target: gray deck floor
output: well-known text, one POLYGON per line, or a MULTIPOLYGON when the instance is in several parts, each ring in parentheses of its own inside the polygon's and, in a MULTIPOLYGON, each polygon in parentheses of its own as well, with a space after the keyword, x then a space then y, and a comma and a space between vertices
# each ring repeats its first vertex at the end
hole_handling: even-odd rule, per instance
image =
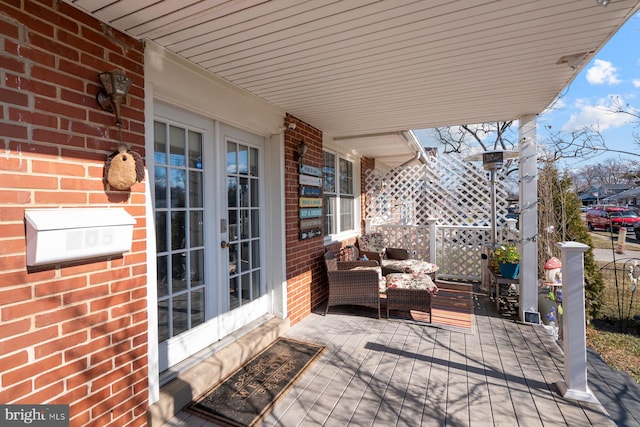
MULTIPOLYGON (((482 298, 475 303, 474 332, 468 333, 408 321, 379 319, 360 313, 312 314, 288 331, 287 336, 326 345, 328 349, 280 402, 263 422, 263 426, 516 426, 598 426, 619 425, 640 427, 637 388, 614 375, 607 379, 607 365, 599 366, 597 355, 591 354, 589 371, 592 390, 612 414, 608 415, 601 405, 566 400, 558 394, 555 383, 562 379, 563 352, 542 327, 521 324, 495 315, 492 304, 482 298), (628 395, 625 402, 615 398, 620 390, 628 395), (638 409, 637 413, 629 412, 628 408, 638 409)), ((215 426, 183 411, 166 426, 215 426)))

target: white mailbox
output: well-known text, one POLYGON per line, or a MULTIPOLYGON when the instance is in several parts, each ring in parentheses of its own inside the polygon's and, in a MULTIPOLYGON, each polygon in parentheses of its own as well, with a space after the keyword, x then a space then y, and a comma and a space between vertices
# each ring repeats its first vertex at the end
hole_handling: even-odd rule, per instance
POLYGON ((64 208, 60 209, 37 209, 25 211, 27 254, 27 266, 33 266, 123 253, 130 250, 135 219, 122 208, 64 208))

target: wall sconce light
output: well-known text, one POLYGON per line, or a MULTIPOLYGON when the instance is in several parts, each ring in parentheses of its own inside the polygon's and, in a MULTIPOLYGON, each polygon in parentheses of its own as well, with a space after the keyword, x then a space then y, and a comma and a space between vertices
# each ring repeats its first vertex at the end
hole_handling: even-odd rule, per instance
POLYGON ((302 161, 303 158, 307 152, 309 147, 308 146, 304 140, 302 140, 295 146, 294 159, 297 161, 302 161))
POLYGON ((97 95, 97 101, 103 110, 113 113, 115 113, 117 126, 121 126, 120 113, 120 105, 128 92, 131 84, 131 79, 126 76, 122 71, 117 69, 112 71, 99 74, 100 79, 104 89, 100 90, 97 95))

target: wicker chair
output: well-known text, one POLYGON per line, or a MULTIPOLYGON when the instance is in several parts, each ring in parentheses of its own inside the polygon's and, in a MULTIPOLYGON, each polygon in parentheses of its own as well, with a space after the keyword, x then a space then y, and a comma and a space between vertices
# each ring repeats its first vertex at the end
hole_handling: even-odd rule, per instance
POLYGON ((375 269, 351 270, 357 267, 379 267, 378 263, 372 260, 366 261, 354 261, 338 262, 332 250, 328 250, 324 256, 325 263, 327 270, 329 289, 329 295, 326 308, 325 315, 328 313, 329 307, 340 305, 354 305, 370 307, 378 310, 378 318, 380 318, 380 280, 384 280, 375 269))

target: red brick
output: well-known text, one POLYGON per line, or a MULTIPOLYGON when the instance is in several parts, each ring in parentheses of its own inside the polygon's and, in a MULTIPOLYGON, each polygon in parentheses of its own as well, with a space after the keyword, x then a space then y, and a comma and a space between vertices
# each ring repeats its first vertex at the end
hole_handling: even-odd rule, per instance
MULTIPOLYGON (((38 174, 47 174, 69 176, 78 176, 80 177, 85 175, 85 166, 78 164, 70 164, 66 162, 56 162, 48 161, 32 160, 32 172, 38 174)), ((60 200, 64 200, 62 197, 60 200)))
POLYGON ((49 386, 32 394, 26 396, 21 399, 19 399, 14 403, 21 404, 31 404, 34 402, 44 402, 51 401, 55 397, 64 391, 64 384, 61 380, 49 386))
POLYGON ((34 352, 36 358, 40 358, 50 354, 65 350, 67 348, 86 342, 87 338, 87 331, 81 331, 71 335, 66 334, 60 338, 42 344, 35 347, 34 352))
POLYGON ((11 38, 17 39, 19 36, 19 31, 20 31, 18 27, 15 23, 5 19, 0 19, 0 34, 4 35, 11 38))
MULTIPOLYGON (((12 90, 0 87, 0 98, 3 103, 11 104, 25 107, 28 106, 29 99, 28 95, 22 92, 12 90)), ((6 136, 11 136, 10 134, 6 136)))
POLYGON ((79 318, 87 314, 87 308, 86 304, 81 304, 75 306, 67 307, 43 314, 37 314, 35 318, 35 325, 37 328, 56 324, 72 319, 79 318))
POLYGON ((102 336, 97 339, 91 341, 87 343, 70 349, 65 352, 65 363, 82 357, 86 357, 87 355, 100 350, 106 347, 110 344, 110 340, 108 336, 102 336))
POLYGON ((29 358, 27 351, 26 350, 11 355, 6 357, 0 358, 0 366, 2 366, 3 371, 9 371, 14 368, 24 365, 28 362, 29 358))
MULTIPOLYGON (((37 376, 35 376, 34 383, 36 389, 46 386, 46 384, 52 383, 58 380, 68 377, 77 373, 83 371, 87 368, 87 362, 83 358, 72 363, 61 366, 54 370, 37 376)), ((69 400, 61 400, 64 402, 69 402, 69 400)))
POLYGON ((0 257, 0 270, 15 270, 23 268, 25 263, 25 258, 24 254, 19 254, 17 255, 7 255, 0 257))
POLYGON ((9 119, 15 121, 32 124, 38 126, 53 128, 58 128, 58 119, 54 116, 50 114, 43 114, 36 112, 29 111, 13 107, 9 109, 9 119))
POLYGON ((26 364, 19 368, 13 370, 3 371, 2 377, 2 387, 8 387, 17 384, 26 379, 33 377, 34 373, 43 372, 56 368, 61 363, 62 359, 61 354, 57 354, 33 363, 26 364))
POLYGON ((62 199, 65 203, 82 205, 87 203, 87 194, 84 192, 65 192, 59 191, 41 192, 39 191, 35 193, 35 197, 34 199, 35 203, 45 205, 58 205, 62 199))
POLYGON ((18 398, 25 395, 29 393, 33 390, 32 382, 31 378, 25 381, 12 387, 6 388, 0 390, 0 402, 4 402, 2 403, 5 404, 15 403, 18 398))
POLYGON ((58 188, 58 178, 46 176, 28 175, 21 174, 1 173, 0 171, 0 180, 6 180, 5 182, 10 182, 11 188, 46 188, 51 189, 58 188))
POLYGON ((0 55, 0 69, 8 70, 23 74, 25 73, 25 63, 15 58, 9 57, 5 55, 0 55))
MULTIPOLYGON (((58 101, 36 96, 35 99, 35 108, 44 111, 71 118, 82 120, 86 120, 86 109, 69 104, 65 104, 58 101)), ((67 138, 59 138, 58 141, 67 143, 69 142, 67 138)), ((63 135, 67 136, 66 131, 63 135)), ((35 137, 35 130, 34 132, 34 139, 35 137)))
POLYGON ((53 326, 48 328, 37 330, 20 335, 8 339, 3 342, 3 351, 8 353, 24 349, 57 336, 57 327, 53 326))
POLYGON ((55 57, 54 52, 45 51, 35 48, 23 43, 16 43, 9 40, 5 40, 5 48, 6 52, 14 56, 18 56, 22 58, 33 62, 43 66, 51 67, 51 68, 55 67, 55 57))
MULTIPOLYGON (((91 390, 97 390, 117 384, 120 381, 125 381, 129 385, 131 385, 128 376, 131 372, 131 366, 122 366, 104 376, 92 380, 91 385, 91 390)), ((112 392, 117 392, 124 387, 119 387, 114 390, 112 386, 112 392)))
POLYGON ((32 79, 51 83, 58 86, 78 91, 84 91, 85 84, 83 80, 75 76, 65 74, 48 67, 43 67, 39 65, 34 65, 31 69, 31 75, 32 79))
POLYGON ((30 35, 30 41, 32 45, 43 49, 43 50, 56 53, 56 55, 67 59, 73 61, 78 61, 80 56, 79 52, 75 49, 71 47, 65 45, 53 39, 48 37, 44 37, 39 34, 31 32, 30 35))
POLYGON ((95 378, 99 376, 104 375, 112 369, 112 364, 111 359, 99 365, 94 366, 82 371, 76 375, 68 377, 67 387, 74 388, 83 384, 90 378, 95 378))
POLYGON ((60 306, 61 302, 61 297, 50 297, 30 301, 25 303, 4 306, 1 311, 2 315, 2 320, 5 321, 12 320, 42 312, 52 310, 60 306))
POLYGON ((26 204, 31 202, 31 193, 27 191, 21 191, 9 190, 11 191, 4 190, 0 190, 0 203, 22 204, 26 204))
POLYGON ((35 287, 35 295, 38 297, 60 293, 69 291, 87 286, 87 281, 85 277, 76 277, 72 278, 66 278, 58 280, 51 280, 44 283, 38 284, 35 287))
POLYGON ((32 296, 32 288, 29 286, 23 286, 18 288, 5 290, 6 291, 0 291, 0 299, 3 305, 7 305, 18 302, 24 301, 30 299, 32 296))
POLYGON ((4 123, 0 127, 0 137, 16 138, 21 139, 27 139, 28 132, 26 126, 16 124, 4 123))
POLYGON ((2 156, 4 157, 0 157, 0 170, 18 172, 27 172, 27 163, 24 159, 15 157, 6 157, 2 156))
MULTIPOLYGON (((77 318, 62 324, 62 333, 66 334, 70 333, 87 328, 93 325, 100 325, 108 320, 108 312, 98 312, 96 313, 90 313, 82 317, 77 318)), ((100 333, 95 335, 99 337, 100 333)), ((101 326, 96 327, 100 328, 101 326)))
MULTIPOLYGON (((2 328, 0 328, 0 340, 8 337, 17 336, 26 332, 31 329, 31 319, 22 319, 17 321, 11 322, 4 322, 2 328)), ((8 352, 13 351, 3 347, 2 350, 8 352)))
POLYGON ((91 312, 101 310, 123 304, 130 300, 130 296, 128 292, 121 292, 123 293, 114 294, 112 293, 104 298, 97 300, 91 301, 91 312))

